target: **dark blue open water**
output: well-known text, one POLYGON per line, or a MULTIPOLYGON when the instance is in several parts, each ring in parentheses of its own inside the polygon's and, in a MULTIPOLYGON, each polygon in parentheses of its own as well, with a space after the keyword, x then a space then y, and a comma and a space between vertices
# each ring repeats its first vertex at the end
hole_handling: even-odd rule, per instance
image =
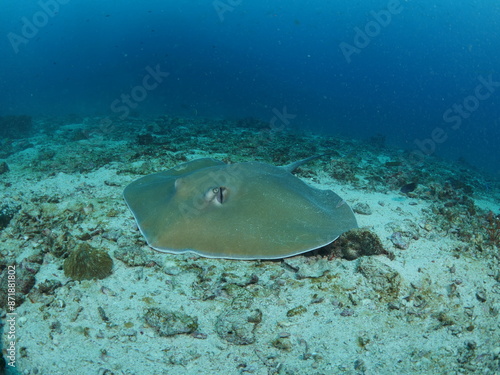
POLYGON ((454 160, 459 158, 499 176, 500 105, 500 3, 496 0, 469 1, 429 0, 298 1, 226 0, 157 1, 55 0, 39 1, 18 0, 4 2, 0 16, 0 115, 57 115, 68 114, 114 116, 165 114, 227 118, 256 117, 268 121, 277 116, 280 126, 364 139, 379 134, 385 136, 388 144, 414 151, 415 158, 432 153, 454 160))

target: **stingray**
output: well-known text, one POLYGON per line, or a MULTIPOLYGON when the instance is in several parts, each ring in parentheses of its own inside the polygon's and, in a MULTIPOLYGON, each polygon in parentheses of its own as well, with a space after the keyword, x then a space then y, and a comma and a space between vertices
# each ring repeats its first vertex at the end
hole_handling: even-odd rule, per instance
POLYGON ((187 162, 165 171, 144 176, 128 185, 124 191, 124 198, 149 246, 161 252, 172 253, 191 252, 204 257, 235 259, 279 259, 307 252, 327 245, 334 241, 344 232, 357 227, 356 218, 347 203, 331 190, 321 190, 310 186, 292 174, 297 167, 320 156, 315 156, 291 164, 279 167, 259 162, 248 162, 229 164, 210 158, 202 158, 187 162))

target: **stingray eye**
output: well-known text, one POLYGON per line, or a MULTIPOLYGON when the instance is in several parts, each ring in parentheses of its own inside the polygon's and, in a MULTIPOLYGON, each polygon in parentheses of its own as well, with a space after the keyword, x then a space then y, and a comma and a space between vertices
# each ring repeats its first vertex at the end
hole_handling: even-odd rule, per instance
POLYGON ((228 189, 225 187, 215 187, 217 188, 212 188, 206 193, 205 198, 207 202, 213 202, 217 204, 224 204, 227 198, 228 189))
POLYGON ((214 194, 217 200, 220 204, 224 203, 225 200, 227 195, 227 188, 223 187, 219 187, 213 189, 214 194))

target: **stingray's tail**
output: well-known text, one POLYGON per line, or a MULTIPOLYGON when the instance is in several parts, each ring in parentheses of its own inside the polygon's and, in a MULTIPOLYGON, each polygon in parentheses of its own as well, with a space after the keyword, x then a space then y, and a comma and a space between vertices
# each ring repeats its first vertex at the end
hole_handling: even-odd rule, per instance
POLYGON ((317 159, 326 156, 331 155, 331 153, 324 153, 326 154, 322 154, 309 157, 292 163, 282 166, 280 167, 291 173, 292 172, 297 168, 302 165, 309 162, 309 161, 317 159))

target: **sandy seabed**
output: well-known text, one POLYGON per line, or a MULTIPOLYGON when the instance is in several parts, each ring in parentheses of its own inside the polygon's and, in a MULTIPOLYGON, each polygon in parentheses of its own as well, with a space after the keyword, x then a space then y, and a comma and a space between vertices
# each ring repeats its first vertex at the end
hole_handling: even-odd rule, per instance
POLYGON ((194 120, 164 116, 103 124, 103 119, 89 118, 78 121, 43 119, 36 120, 36 133, 30 138, 4 141, 1 161, 10 169, 0 176, 3 222, 0 233, 0 294, 4 357, 9 344, 6 305, 9 266, 16 265, 16 367, 8 372, 30 375, 105 374, 417 374, 500 374, 500 185, 469 167, 430 158, 419 165, 411 165, 404 151, 386 148, 379 138, 364 142, 292 132, 271 132, 259 121, 194 120), (295 174, 313 187, 335 190, 355 210, 359 225, 379 237, 387 254, 344 259, 321 250, 276 261, 245 261, 203 258, 192 254, 161 254, 148 247, 123 199, 123 188, 134 179, 201 157, 212 157, 226 162, 259 161, 280 166, 319 153, 331 154, 301 167, 295 174), (63 264, 68 255, 83 243, 109 254, 113 261, 112 274, 104 279, 75 281, 64 275, 63 264), (403 194, 399 188, 417 180, 414 190, 403 194))

